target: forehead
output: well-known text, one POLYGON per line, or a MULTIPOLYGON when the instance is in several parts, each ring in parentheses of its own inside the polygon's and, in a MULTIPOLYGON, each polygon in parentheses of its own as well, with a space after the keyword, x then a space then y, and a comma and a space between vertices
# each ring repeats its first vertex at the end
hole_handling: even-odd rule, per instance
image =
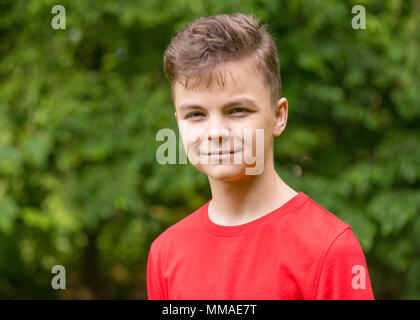
POLYGON ((173 91, 174 103, 176 107, 187 101, 193 100, 195 102, 203 100, 214 102, 221 102, 235 95, 245 94, 253 96, 259 101, 263 95, 269 95, 269 91, 264 83, 264 79, 260 71, 257 70, 255 60, 251 58, 247 58, 238 61, 222 63, 218 65, 210 72, 201 77, 189 79, 184 78, 174 84, 173 91))

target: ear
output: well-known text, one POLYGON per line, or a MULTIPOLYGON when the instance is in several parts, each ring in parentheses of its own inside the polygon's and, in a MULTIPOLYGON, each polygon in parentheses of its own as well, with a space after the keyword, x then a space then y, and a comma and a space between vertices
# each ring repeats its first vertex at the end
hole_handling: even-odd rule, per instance
POLYGON ((280 136, 281 134, 284 130, 286 126, 288 113, 288 104, 287 99, 283 97, 279 100, 278 101, 276 106, 275 109, 274 119, 273 136, 276 137, 280 136))
POLYGON ((177 122, 178 120, 178 116, 176 110, 174 114, 175 116, 177 122))

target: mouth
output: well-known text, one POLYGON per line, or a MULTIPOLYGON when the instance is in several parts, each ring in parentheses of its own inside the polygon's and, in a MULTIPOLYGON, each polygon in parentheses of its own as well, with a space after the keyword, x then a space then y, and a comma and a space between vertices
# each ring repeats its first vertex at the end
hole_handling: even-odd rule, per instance
POLYGON ((224 164, 236 164, 235 162, 236 157, 239 156, 242 149, 238 150, 228 151, 210 152, 212 153, 207 152, 201 153, 201 156, 209 160, 204 160, 207 161, 211 161, 210 164, 217 164, 221 162, 219 161, 227 161, 229 162, 224 164))
POLYGON ((238 150, 234 151, 222 151, 210 153, 207 153, 208 156, 214 155, 218 156, 216 155, 226 155, 233 154, 240 151, 241 150, 238 150))

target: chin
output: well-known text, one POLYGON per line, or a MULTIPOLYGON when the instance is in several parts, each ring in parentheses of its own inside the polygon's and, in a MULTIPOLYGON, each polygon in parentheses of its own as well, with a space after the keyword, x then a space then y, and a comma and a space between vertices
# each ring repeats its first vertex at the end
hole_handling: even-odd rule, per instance
POLYGON ((213 164, 211 165, 205 165, 198 169, 214 180, 229 182, 237 181, 244 177, 246 172, 245 167, 241 165, 227 164, 213 164))

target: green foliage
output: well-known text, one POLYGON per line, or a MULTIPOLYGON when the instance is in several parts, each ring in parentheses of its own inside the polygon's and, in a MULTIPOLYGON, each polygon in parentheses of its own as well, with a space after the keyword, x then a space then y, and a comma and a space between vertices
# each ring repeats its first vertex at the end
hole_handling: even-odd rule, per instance
POLYGON ((351 225, 364 249, 376 298, 420 298, 420 134, 419 130, 420 98, 417 91, 420 86, 420 4, 415 1, 393 0, 357 1, 320 0, 174 1, 60 1, 66 9, 67 26, 66 30, 54 30, 51 26, 53 0, 7 0, 0 5, 0 298, 146 298, 145 269, 149 244, 162 230, 196 209, 211 197, 207 178, 189 165, 163 166, 157 163, 155 153, 159 145, 155 134, 162 128, 176 128, 169 88, 162 71, 162 55, 171 38, 182 26, 198 17, 221 13, 253 13, 269 25, 279 51, 284 96, 289 100, 289 121, 286 132, 274 143, 277 171, 294 189, 303 191, 323 206, 351 225), (56 264, 65 265, 67 272, 67 289, 59 293, 51 289, 51 267, 56 264), (351 7, 362 3, 366 8, 366 30, 351 29, 351 7))

